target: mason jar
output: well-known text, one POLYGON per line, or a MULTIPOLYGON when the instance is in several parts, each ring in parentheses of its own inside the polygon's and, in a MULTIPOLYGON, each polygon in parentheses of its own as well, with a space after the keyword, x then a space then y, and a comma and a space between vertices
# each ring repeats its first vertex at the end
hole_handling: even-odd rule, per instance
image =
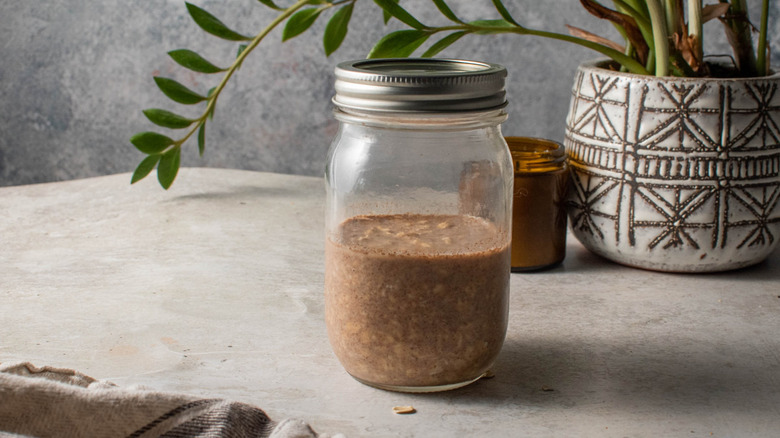
POLYGON ((384 389, 408 392, 426 392, 452 389, 474 382, 488 371, 501 349, 507 329, 513 177, 512 160, 499 126, 505 119, 505 69, 498 65, 472 61, 431 59, 379 59, 340 63, 335 70, 335 115, 341 125, 330 149, 326 167, 325 313, 330 345, 346 371, 360 382, 384 389))

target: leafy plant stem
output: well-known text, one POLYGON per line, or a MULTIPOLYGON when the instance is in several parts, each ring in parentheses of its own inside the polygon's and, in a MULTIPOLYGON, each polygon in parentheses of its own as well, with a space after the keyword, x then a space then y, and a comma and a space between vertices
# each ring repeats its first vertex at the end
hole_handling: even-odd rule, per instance
POLYGON ((216 103, 218 97, 232 76, 239 68, 245 59, 259 44, 266 36, 280 24, 300 9, 308 4, 311 0, 300 0, 286 9, 280 14, 265 28, 260 33, 256 35, 243 51, 236 57, 231 66, 227 69, 220 82, 209 95, 207 107, 201 116, 195 120, 196 122, 191 129, 187 132, 185 136, 175 141, 170 148, 180 146, 188 140, 205 123, 209 116, 213 113, 216 103))

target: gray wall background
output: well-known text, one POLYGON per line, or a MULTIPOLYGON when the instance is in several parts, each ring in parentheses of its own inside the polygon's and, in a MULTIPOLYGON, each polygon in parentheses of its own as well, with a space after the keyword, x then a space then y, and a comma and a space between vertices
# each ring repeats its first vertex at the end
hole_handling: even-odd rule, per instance
MULTIPOLYGON (((216 63, 227 66, 235 55, 237 43, 225 42, 202 32, 188 16, 183 0, 124 1, 120 0, 0 0, 0 186, 56 181, 132 171, 143 157, 127 140, 136 132, 156 129, 140 112, 146 108, 164 108, 192 116, 198 116, 203 107, 184 107, 169 101, 158 91, 152 79, 154 75, 171 77, 203 93, 219 81, 219 75, 194 75, 175 64, 166 54, 169 50, 189 47, 216 63)), ((324 14, 307 33, 282 44, 279 27, 253 52, 221 96, 214 121, 208 124, 206 155, 200 159, 194 139, 187 144, 182 155, 182 166, 220 167, 322 176, 326 151, 338 125, 331 115, 332 69, 341 60, 363 58, 384 33, 404 27, 396 22, 384 27, 379 9, 369 0, 358 1, 347 38, 339 51, 326 58, 320 41, 329 14, 324 14)), ((574 69, 579 62, 598 56, 595 52, 556 41, 520 36, 474 36, 465 38, 438 56, 481 60, 503 64, 508 67, 509 120, 502 126, 506 135, 537 136, 561 140, 574 69)), ((577 0, 509 0, 505 2, 521 24, 566 33, 565 24, 575 25, 607 36, 615 36, 611 26, 586 14, 577 0)), ((255 34, 276 16, 255 0, 191 0, 243 34, 255 34)), ((498 18, 490 0, 450 0, 451 7, 465 19, 498 18)), ((446 23, 430 2, 405 0, 403 5, 427 23, 438 25, 446 23)), ((729 54, 718 22, 705 25, 709 38, 705 51, 729 54)), ((770 27, 775 55, 780 45, 780 2, 771 0, 770 27)), ((750 0, 754 21, 759 15, 759 0, 750 0)))

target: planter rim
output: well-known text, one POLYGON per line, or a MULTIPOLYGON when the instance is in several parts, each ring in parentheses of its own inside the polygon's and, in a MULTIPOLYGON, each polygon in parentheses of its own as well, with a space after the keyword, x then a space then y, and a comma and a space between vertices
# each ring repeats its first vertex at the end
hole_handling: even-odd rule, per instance
POLYGON ((679 82, 746 82, 766 80, 776 80, 780 79, 780 69, 776 68, 772 68, 773 74, 767 76, 751 77, 736 77, 732 78, 714 77, 687 77, 667 76, 659 77, 651 75, 643 75, 627 72, 622 72, 603 68, 603 64, 615 62, 607 58, 599 58, 586 61, 579 64, 578 70, 589 71, 596 71, 609 74, 615 76, 647 81, 666 82, 672 81, 679 82))

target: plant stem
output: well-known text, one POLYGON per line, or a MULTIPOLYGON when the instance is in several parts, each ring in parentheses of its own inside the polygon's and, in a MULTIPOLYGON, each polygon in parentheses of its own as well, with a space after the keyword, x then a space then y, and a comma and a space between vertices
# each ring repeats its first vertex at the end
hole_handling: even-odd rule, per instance
POLYGON ((657 52, 653 51, 648 54, 648 58, 646 66, 646 70, 649 72, 655 72, 656 68, 656 53, 657 52))
POLYGON ((652 24, 655 50, 655 62, 656 66, 655 71, 655 76, 667 76, 669 73, 669 47, 665 16, 663 6, 660 2, 662 0, 647 0, 647 4, 652 24))
POLYGON ((677 19, 679 11, 676 10, 675 0, 665 0, 664 11, 667 32, 668 36, 678 32, 677 25, 677 19))
POLYGON ((756 57, 753 47, 751 31, 751 26, 748 15, 745 0, 731 0, 731 6, 727 15, 725 22, 734 34, 734 40, 732 44, 740 75, 744 77, 752 77, 757 76, 756 57))
POLYGON ((764 76, 765 75, 769 75, 769 69, 767 45, 768 15, 769 0, 763 0, 762 7, 760 28, 758 40, 758 46, 756 66, 758 75, 764 76))
POLYGON ((703 41, 702 37, 703 33, 702 12, 702 0, 688 0, 688 35, 692 42, 693 54, 697 62, 702 62, 703 58, 703 41))
MULTIPOLYGON (((630 41, 626 41, 625 52, 624 51, 625 54, 633 59, 636 52, 635 48, 633 46, 630 41)), ((626 67, 621 65, 621 72, 626 72, 628 71, 626 67)))
POLYGON ((310 0, 299 0, 293 5, 287 8, 256 36, 252 40, 243 51, 239 54, 225 73, 221 81, 210 95, 208 99, 207 107, 201 116, 197 118, 193 128, 190 129, 185 136, 180 139, 175 141, 171 147, 176 147, 181 145, 187 141, 206 121, 209 115, 214 109, 217 98, 232 76, 238 69, 244 60, 252 50, 256 48, 261 41, 274 29, 280 24, 304 6, 308 4, 310 0))

